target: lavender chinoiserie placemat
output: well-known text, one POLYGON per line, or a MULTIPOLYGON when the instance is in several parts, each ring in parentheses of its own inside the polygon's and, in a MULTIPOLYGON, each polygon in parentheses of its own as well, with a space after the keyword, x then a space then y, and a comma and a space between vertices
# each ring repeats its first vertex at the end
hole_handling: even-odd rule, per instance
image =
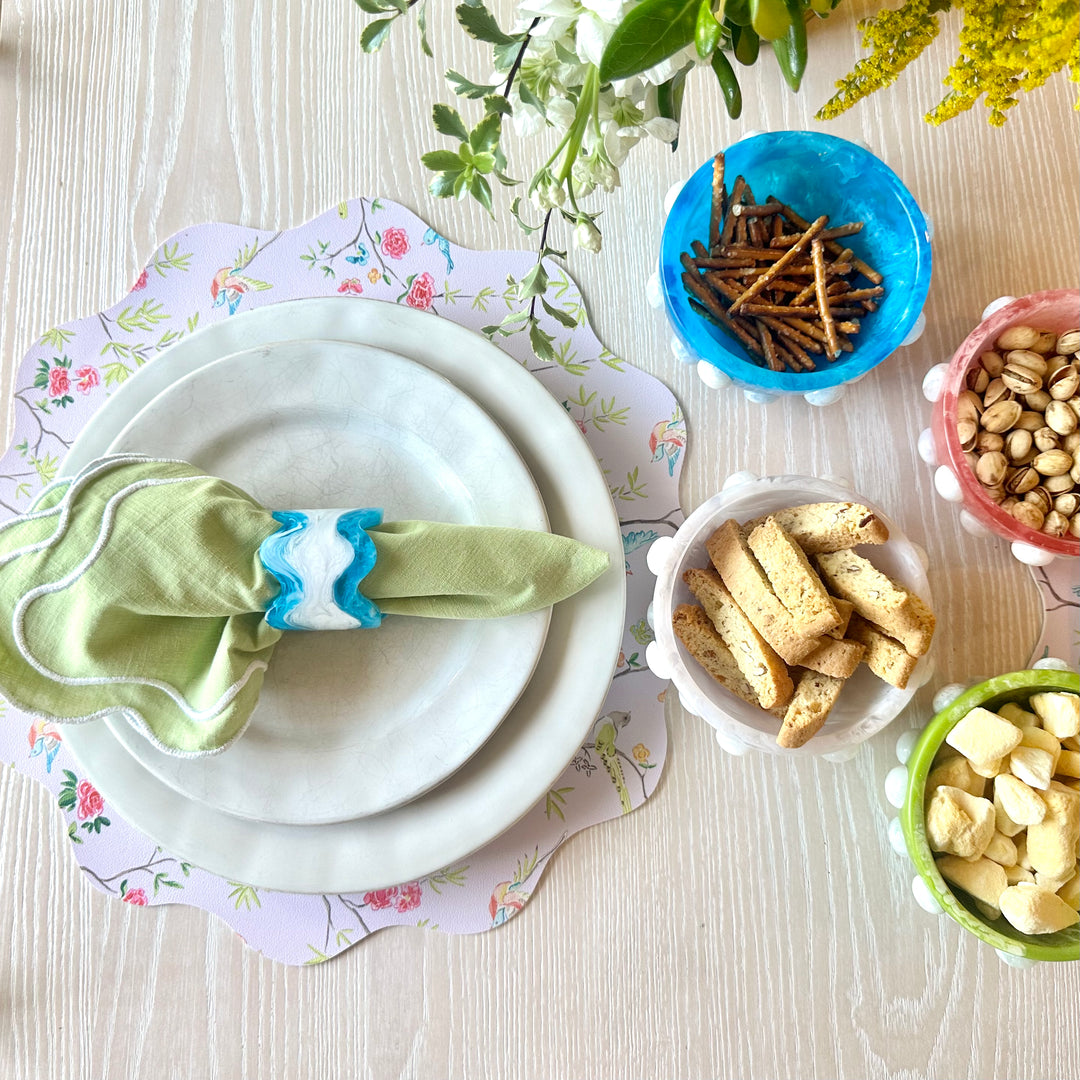
MULTIPOLYGON (((537 362, 523 334, 496 340, 533 373, 576 421, 604 469, 621 520, 627 579, 627 614, 622 653, 603 709, 570 765, 538 804, 502 837, 465 859, 417 881, 351 895, 272 892, 210 874, 160 848, 112 811, 64 744, 63 731, 0 703, 0 758, 47 786, 57 799, 77 861, 97 888, 134 906, 187 903, 220 916, 255 949, 286 963, 320 963, 387 925, 414 925, 455 933, 478 932, 504 923, 526 905, 554 851, 574 833, 592 824, 630 812, 653 794, 667 753, 662 684, 644 668, 643 654, 652 634, 645 617, 654 584, 643 555, 653 538, 674 532, 681 522, 677 482, 687 430, 676 400, 663 384, 604 349, 589 325, 580 291, 564 270, 552 266, 552 299, 575 323, 573 330, 545 315, 543 328, 554 336, 555 362, 537 362)), ((106 311, 50 330, 27 353, 15 378, 15 437, 0 463, 0 522, 21 511, 44 485, 60 474, 66 450, 112 390, 186 334, 242 311, 287 300, 319 296, 362 296, 428 310, 474 330, 497 321, 516 304, 505 278, 523 276, 535 257, 529 252, 475 252, 449 242, 404 207, 384 199, 355 199, 293 230, 270 232, 219 224, 201 225, 177 234, 158 249, 126 298, 106 311)))

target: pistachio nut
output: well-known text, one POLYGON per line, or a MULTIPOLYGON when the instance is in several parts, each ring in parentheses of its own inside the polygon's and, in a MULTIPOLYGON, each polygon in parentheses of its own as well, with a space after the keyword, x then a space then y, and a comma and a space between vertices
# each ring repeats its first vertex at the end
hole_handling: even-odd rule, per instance
POLYGON ((1080 511, 1080 495, 1075 492, 1066 492, 1055 497, 1052 504, 1052 508, 1066 517, 1070 518, 1080 511))
POLYGON ((1080 512, 1071 516, 1069 522, 1069 535, 1074 538, 1080 538, 1080 512))
MULTIPOLYGON (((1005 432, 1016 426, 1023 412, 1020 403, 1012 400, 1000 400, 986 409, 983 413, 980 421, 983 428, 988 431, 1000 434, 1005 432)), ((1043 426, 1041 415, 1039 426, 1043 426)))
POLYGON ((1080 456, 1080 430, 1065 436, 1061 443, 1061 448, 1075 457, 1080 456))
POLYGON ((1080 388, 1080 370, 1075 363, 1070 363, 1059 368, 1050 375, 1046 384, 1046 388, 1051 398, 1056 400, 1065 401, 1074 396, 1080 388))
POLYGON ((978 452, 983 453, 1002 450, 1004 446, 1004 438, 999 434, 980 430, 977 435, 974 449, 978 452))
POLYGON ((1075 354, 1080 351, 1080 329, 1071 329, 1058 336, 1056 347, 1056 351, 1061 354, 1075 354))
POLYGON ((1044 514, 1049 513, 1052 508, 1052 498, 1045 488, 1039 486, 1026 493, 1023 497, 1023 501, 1032 503, 1040 508, 1044 514))
POLYGON ((1046 331, 1040 331, 1039 336, 1036 342, 1029 346, 1030 350, 1042 355, 1047 355, 1054 352, 1057 336, 1054 332, 1046 331))
POLYGON ((1068 474, 1067 474, 1072 481, 1074 486, 1080 485, 1080 460, 1074 460, 1068 474))
POLYGON ((1043 389, 1024 395, 1024 403, 1027 409, 1040 412, 1044 411, 1052 397, 1044 389, 1043 389))
POLYGON ((1038 373, 1025 366, 1010 363, 1004 369, 1001 376, 1002 381, 1006 387, 1018 394, 1025 395, 1034 393, 1042 388, 1042 378, 1038 373))
POLYGON ((1007 497, 1007 493, 1003 485, 999 484, 982 488, 984 493, 992 502, 1000 505, 1007 497))
POLYGON ((983 455, 979 458, 975 468, 976 476, 985 487, 992 487, 1002 484, 1005 478, 1008 465, 1008 460, 1003 452, 992 452, 983 455))
POLYGON ((992 351, 988 351, 981 354, 980 359, 980 363, 991 379, 999 377, 1004 367, 1004 359, 999 353, 992 351))
POLYGON ((1011 515, 1012 507, 1020 501, 1013 495, 1008 495, 999 505, 1002 510, 1011 515))
POLYGON ((1006 329, 998 337, 995 343, 997 349, 1003 351, 1028 349, 1039 340, 1040 330, 1026 325, 1017 325, 1006 329))
POLYGON ((1076 483, 1072 477, 1070 471, 1057 476, 1047 476, 1042 479, 1042 486, 1053 495, 1057 495, 1063 493, 1071 491, 1076 483))
POLYGON ((1045 516, 1042 526, 1042 530, 1045 534, 1056 537, 1061 537, 1065 535, 1068 530, 1069 524, 1069 519, 1064 515, 1056 511, 1052 510, 1045 516))
POLYGON ((957 435, 960 445, 962 451, 966 453, 976 449, 976 442, 979 431, 977 422, 973 419, 963 419, 957 422, 957 435))
POLYGON ((1032 433, 1034 446, 1040 451, 1062 448, 1062 442, 1061 437, 1048 426, 1045 426, 1032 433))
POLYGON ((1032 462, 1032 466, 1040 475, 1050 477, 1062 475, 1069 472, 1073 464, 1073 457, 1063 450, 1058 449, 1041 452, 1032 462))
POLYGON ((978 419, 984 408, 982 398, 972 391, 965 389, 959 393, 957 400, 957 419, 978 419))
POLYGON ((1030 466, 1025 466, 1016 469, 1007 476, 1005 483, 1005 487, 1008 493, 1016 495, 1024 494, 1039 485, 1040 477, 1036 470, 1030 466))
POLYGON ((1046 382, 1051 375, 1062 367, 1069 363, 1069 359, 1060 355, 1052 355, 1047 358, 1047 370, 1043 380, 1046 382))
POLYGON ((1045 419, 1043 414, 1032 410, 1022 410, 1014 425, 1011 426, 1018 427, 1033 432, 1045 425, 1045 419))
POLYGON ((1077 430, 1078 420, 1076 415, 1065 401, 1054 400, 1049 403, 1044 414, 1046 425, 1059 435, 1066 436, 1077 430))
POLYGON ((990 376, 981 365, 976 365, 969 369, 965 377, 965 383, 966 387, 976 393, 982 394, 987 387, 990 381, 990 376))
POLYGON ((1002 400, 1012 400, 1014 396, 1014 391, 1004 384, 1003 377, 1000 376, 991 380, 982 395, 981 402, 983 409, 988 408, 1002 400))
POLYGON ((1033 444, 1032 433, 1022 429, 1015 429, 1005 437, 1004 452, 1011 462, 1017 462, 1030 452, 1033 444))
POLYGON ((1043 523, 1045 515, 1037 506, 1026 502, 1019 502, 1012 508, 1012 515, 1014 519, 1034 530, 1039 530, 1043 523))
POLYGON ((1080 420, 1080 397, 1074 396, 1068 399, 1066 403, 1070 406, 1077 415, 1080 420))
POLYGON ((1007 366, 1020 366, 1025 367, 1041 376, 1045 375, 1047 364, 1046 358, 1031 350, 1013 350, 1006 353, 1004 358, 1007 366))

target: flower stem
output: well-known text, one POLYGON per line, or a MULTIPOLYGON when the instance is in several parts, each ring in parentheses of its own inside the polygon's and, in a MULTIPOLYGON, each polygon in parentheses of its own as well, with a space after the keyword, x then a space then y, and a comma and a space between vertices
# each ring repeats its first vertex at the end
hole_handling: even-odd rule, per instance
POLYGON ((540 17, 536 16, 533 20, 526 32, 509 73, 501 96, 508 98, 514 81, 522 63, 530 41, 532 32, 540 21, 540 17))
POLYGON ((557 178, 558 184, 564 183, 570 174, 581 147, 585 132, 593 116, 594 109, 598 108, 598 99, 599 85, 598 68, 591 66, 582 87, 574 120, 568 133, 568 139, 562 167, 557 178))
MULTIPOLYGON (((544 220, 541 233, 537 262, 541 262, 546 248, 546 241, 548 233, 550 221, 553 213, 553 208, 547 210, 544 220)), ((538 297, 533 295, 530 304, 530 320, 535 319, 535 308, 538 297)))

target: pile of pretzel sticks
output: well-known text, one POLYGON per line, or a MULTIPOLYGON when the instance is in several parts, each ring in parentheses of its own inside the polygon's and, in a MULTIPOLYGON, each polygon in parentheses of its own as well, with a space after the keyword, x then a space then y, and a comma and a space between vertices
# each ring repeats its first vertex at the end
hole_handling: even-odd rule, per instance
POLYGON ((830 363, 855 347, 851 339, 860 332, 862 316, 876 309, 877 301, 884 293, 883 277, 839 241, 862 231, 865 222, 857 221, 830 227, 827 215, 808 222, 787 205, 770 196, 760 204, 742 175, 736 178, 729 197, 725 182, 723 153, 715 155, 708 244, 695 240, 690 251, 681 254, 683 284, 688 292, 691 309, 741 342, 757 363, 773 371, 807 372, 816 370, 816 357, 824 356, 830 363))

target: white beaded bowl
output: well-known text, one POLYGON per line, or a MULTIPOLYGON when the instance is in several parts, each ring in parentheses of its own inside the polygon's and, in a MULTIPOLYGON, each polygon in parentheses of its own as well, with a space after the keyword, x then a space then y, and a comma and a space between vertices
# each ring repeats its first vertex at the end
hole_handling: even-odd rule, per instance
POLYGON ((753 750, 777 754, 819 756, 840 762, 854 756, 859 746, 896 718, 932 673, 931 655, 922 656, 904 691, 884 683, 862 665, 849 681, 821 731, 803 747, 795 750, 780 748, 775 741, 780 722, 771 714, 742 701, 710 677, 677 640, 672 628, 672 613, 679 604, 696 602, 682 578, 686 569, 710 565, 705 542, 728 518, 744 521, 790 506, 826 501, 854 501, 868 506, 890 529, 889 543, 857 549, 883 571, 933 605, 926 575, 927 559, 923 549, 905 537, 890 518, 841 478, 823 479, 793 475, 758 478, 746 472, 729 477, 720 493, 709 499, 690 515, 673 537, 661 537, 648 551, 648 566, 658 576, 649 616, 657 637, 646 649, 646 663, 655 674, 674 683, 683 706, 715 728, 719 746, 734 755, 753 750))

